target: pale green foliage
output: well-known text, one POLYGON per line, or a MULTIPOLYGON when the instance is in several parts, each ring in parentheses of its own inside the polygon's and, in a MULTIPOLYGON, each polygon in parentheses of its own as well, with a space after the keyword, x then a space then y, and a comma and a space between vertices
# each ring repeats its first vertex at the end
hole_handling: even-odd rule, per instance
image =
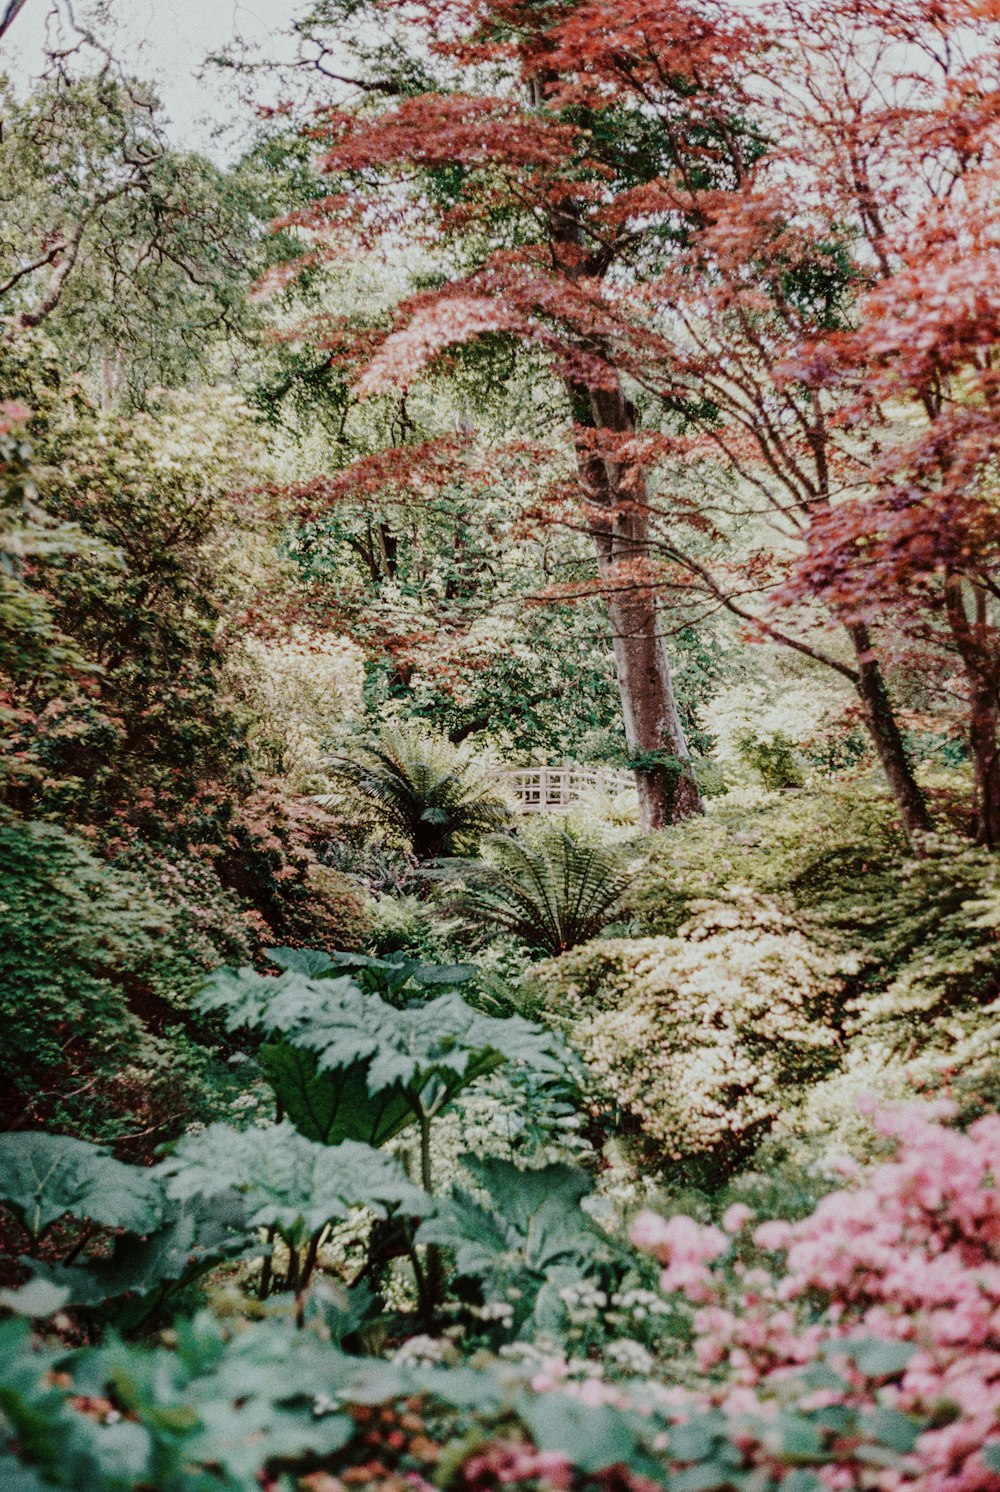
POLYGON ((294 626, 280 642, 248 637, 244 644, 246 659, 246 688, 257 722, 252 738, 264 769, 283 774, 297 791, 316 790, 315 783, 322 780, 325 741, 336 728, 360 714, 363 682, 363 658, 360 649, 346 638, 294 626))
POLYGON ((346 1219, 353 1208, 363 1206, 382 1218, 400 1206, 413 1215, 428 1211, 429 1199, 406 1180, 398 1163, 364 1144, 348 1141, 336 1146, 317 1144, 303 1137, 290 1122, 238 1132, 218 1123, 197 1134, 182 1137, 170 1157, 156 1168, 169 1197, 178 1201, 213 1197, 233 1189, 245 1199, 250 1227, 275 1227, 291 1247, 334 1220, 346 1219))
POLYGON ((753 771, 765 787, 772 790, 801 787, 805 781, 802 763, 792 741, 780 729, 768 737, 751 730, 740 731, 736 739, 737 750, 741 761, 753 771))
POLYGON ((709 1174, 725 1174, 746 1159, 796 1091, 825 1074, 838 1061, 840 1041, 834 1022, 840 990, 838 960, 820 947, 775 903, 748 895, 727 903, 710 903, 670 938, 595 942, 534 970, 552 1008, 563 1017, 601 1092, 636 1119, 665 1159, 691 1164, 709 1174))
POLYGON ((634 892, 634 910, 645 932, 674 934, 701 898, 724 898, 732 887, 748 887, 765 895, 782 897, 797 909, 834 916, 840 907, 853 924, 878 912, 895 883, 906 846, 886 800, 862 782, 854 782, 849 791, 819 790, 775 796, 761 789, 742 789, 712 801, 703 817, 654 836, 649 847, 649 868, 634 892))
POLYGON ((550 954, 559 953, 597 936, 620 912, 635 877, 615 848, 583 842, 564 830, 550 829, 532 843, 506 836, 492 835, 486 842, 482 862, 465 862, 458 870, 464 882, 460 905, 469 920, 502 930, 529 947, 550 954))
POLYGON ((485 768, 465 748, 453 746, 447 738, 410 725, 394 724, 368 740, 357 744, 350 753, 326 760, 326 771, 350 787, 373 808, 379 817, 406 839, 418 861, 473 848, 481 836, 506 824, 511 813, 485 768))
POLYGON ((116 1161, 99 1147, 77 1139, 38 1132, 23 1132, 0 1136, 0 1197, 36 1240, 54 1222, 67 1214, 103 1225, 139 1233, 150 1231, 161 1219, 162 1192, 151 1172, 116 1161))
POLYGON ((434 1243, 453 1250, 458 1273, 478 1278, 487 1301, 511 1302, 511 1320, 521 1326, 531 1314, 539 1324, 556 1324, 560 1318, 559 1288, 580 1280, 610 1257, 611 1247, 579 1206, 592 1189, 590 1179, 583 1171, 561 1164, 526 1170, 502 1159, 465 1156, 462 1163, 489 1198, 486 1203, 462 1187, 454 1188, 449 1199, 438 1203, 433 1215, 421 1224, 417 1242, 434 1243))

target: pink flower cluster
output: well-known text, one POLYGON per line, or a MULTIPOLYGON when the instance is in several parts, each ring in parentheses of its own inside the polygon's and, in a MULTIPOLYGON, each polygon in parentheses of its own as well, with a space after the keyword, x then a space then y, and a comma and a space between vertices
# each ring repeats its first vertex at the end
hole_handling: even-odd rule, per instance
POLYGON ((540 1451, 525 1443, 499 1439, 491 1442, 463 1463, 462 1478, 464 1486, 506 1486, 514 1484, 535 1483, 554 1492, 564 1492, 572 1485, 574 1473, 570 1458, 562 1452, 540 1451))
POLYGON ((9 434, 11 430, 27 423, 31 416, 31 412, 23 403, 15 401, 1 401, 0 406, 0 436, 9 434))
POLYGON ((823 1359, 837 1373, 840 1386, 800 1391, 800 1409, 835 1403, 864 1410, 889 1409, 913 1416, 922 1428, 912 1451, 876 1467, 851 1439, 835 1447, 821 1477, 830 1488, 875 1488, 888 1492, 1000 1492, 1000 1476, 986 1443, 1000 1444, 1000 1119, 985 1117, 963 1133, 945 1126, 946 1104, 878 1110, 871 1116, 878 1131, 896 1144, 894 1158, 863 1174, 857 1186, 831 1194, 803 1222, 762 1222, 751 1235, 758 1251, 785 1255, 782 1275, 734 1261, 726 1245, 750 1221, 746 1209, 730 1209, 725 1232, 681 1216, 665 1221, 643 1213, 636 1221, 632 1239, 663 1262, 662 1287, 683 1292, 695 1305, 696 1358, 718 1381, 715 1398, 734 1413, 787 1401, 801 1368, 823 1359))

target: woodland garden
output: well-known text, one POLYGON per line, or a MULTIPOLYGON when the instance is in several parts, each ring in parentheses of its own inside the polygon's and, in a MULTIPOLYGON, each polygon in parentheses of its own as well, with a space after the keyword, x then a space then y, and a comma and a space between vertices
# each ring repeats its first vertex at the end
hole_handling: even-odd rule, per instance
POLYGON ((29 12, 13 0, 0 24, 0 1490, 21 1492, 1000 1492, 1000 3, 984 0, 306 0, 282 50, 231 48, 205 65, 248 109, 237 151, 181 149, 156 90, 115 39, 112 5, 52 4, 45 63, 32 79, 3 74, 3 47, 29 12), (549 806, 526 804, 517 783, 570 764, 577 786, 549 806))

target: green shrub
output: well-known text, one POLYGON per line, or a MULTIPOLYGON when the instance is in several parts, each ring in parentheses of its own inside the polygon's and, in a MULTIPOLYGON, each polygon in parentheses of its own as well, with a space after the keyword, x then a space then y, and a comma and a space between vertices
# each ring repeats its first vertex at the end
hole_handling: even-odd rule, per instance
POLYGON ((800 756, 793 742, 780 729, 767 738, 751 730, 739 732, 736 738, 736 746, 740 760, 753 771, 764 787, 770 790, 778 790, 802 786, 805 780, 800 756))
MULTIPOLYGON (((724 898, 731 887, 747 887, 766 896, 778 896, 801 912, 835 916, 837 903, 857 904, 862 898, 872 910, 892 895, 908 852, 888 800, 855 783, 850 791, 823 789, 774 797, 757 789, 744 789, 712 801, 703 817, 653 835, 648 845, 649 866, 631 898, 632 911, 644 933, 674 935, 696 904, 705 897, 724 898)), ((850 915, 842 929, 850 942, 850 915)))
POLYGON ((842 1052, 837 1019, 843 992, 842 971, 832 950, 824 949, 776 904, 746 894, 727 903, 709 903, 681 928, 678 937, 594 942, 535 969, 533 976, 547 996, 550 1010, 565 1019, 572 1039, 588 1064, 600 1100, 633 1117, 663 1162, 691 1179, 713 1184, 743 1164, 794 1096, 837 1066, 842 1052))
POLYGON ((1 1117, 8 1126, 43 1123, 93 1138, 121 1140, 138 1131, 148 1149, 181 1123, 210 1113, 227 1085, 227 1071, 197 1039, 205 1031, 190 1018, 190 1000, 204 976, 224 952, 248 959, 256 943, 236 904, 205 868, 181 858, 174 862, 139 846, 119 864, 102 862, 82 840, 53 825, 28 822, 0 813, 0 1016, 4 1032, 0 1061, 1 1117))

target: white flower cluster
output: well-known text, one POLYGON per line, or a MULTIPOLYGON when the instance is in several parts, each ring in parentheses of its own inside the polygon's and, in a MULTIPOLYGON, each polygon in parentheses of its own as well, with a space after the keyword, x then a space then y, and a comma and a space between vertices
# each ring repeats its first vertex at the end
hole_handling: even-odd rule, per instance
POLYGON ((671 1314, 671 1307, 665 1298, 654 1291, 636 1288, 613 1294, 611 1298, 611 1306, 616 1314, 626 1315, 637 1321, 643 1321, 656 1316, 665 1316, 671 1314))
POLYGON ((425 1335, 416 1335, 403 1343, 393 1355, 392 1359, 394 1363, 408 1367, 436 1366, 444 1363, 454 1350, 446 1340, 425 1335))
POLYGON ((568 1320, 575 1325, 584 1325, 596 1320, 608 1308, 609 1300, 607 1293, 584 1281, 565 1287, 558 1294, 566 1305, 568 1320))
POLYGON ((630 1338, 621 1338, 609 1343, 605 1351, 607 1357, 615 1367, 624 1372, 636 1376, 648 1376, 654 1367, 654 1358, 642 1344, 630 1338))
POLYGON ((473 1318, 483 1322, 494 1322, 507 1329, 513 1324, 514 1310, 513 1305, 506 1301, 492 1301, 480 1306, 472 1306, 467 1309, 473 1318))

